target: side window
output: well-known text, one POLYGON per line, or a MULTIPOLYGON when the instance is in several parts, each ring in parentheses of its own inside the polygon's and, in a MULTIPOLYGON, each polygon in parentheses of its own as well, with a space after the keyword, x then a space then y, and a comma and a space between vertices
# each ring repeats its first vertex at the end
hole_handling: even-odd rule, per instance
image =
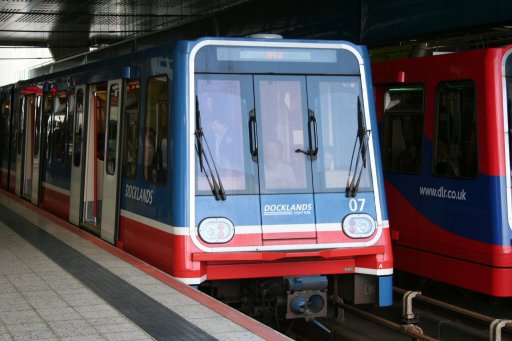
POLYGON ((168 81, 167 76, 158 76, 149 79, 147 87, 147 99, 144 142, 144 180, 161 184, 166 184, 167 168, 167 150, 168 138, 167 134, 168 128, 168 81))
POLYGON ((474 83, 471 81, 462 81, 458 82, 446 82, 438 85, 437 98, 436 127, 435 136, 433 161, 434 159, 433 171, 435 175, 451 177, 472 178, 477 175, 477 143, 476 138, 477 118, 474 83))
POLYGON ((83 127, 84 113, 83 103, 84 99, 84 92, 81 88, 76 91, 75 105, 76 105, 74 112, 76 117, 74 123, 73 160, 73 164, 75 167, 79 167, 81 163, 82 134, 83 127))
POLYGON ((410 87, 390 88, 385 91, 384 96, 382 154, 384 170, 390 172, 415 173, 419 173, 421 168, 422 152, 422 142, 424 118, 424 91, 422 86, 411 86, 410 87))
POLYGON ((71 157, 73 142, 73 133, 75 109, 75 94, 72 92, 68 92, 68 117, 66 129, 66 154, 67 156, 66 163, 69 164, 71 157))
POLYGON ((107 164, 106 168, 107 174, 111 175, 115 174, 115 171, 117 162, 116 158, 117 150, 117 126, 119 118, 120 110, 120 92, 121 90, 119 84, 111 84, 109 91, 109 107, 108 109, 109 113, 108 130, 108 134, 106 144, 107 146, 106 151, 107 155, 106 156, 107 164))
POLYGON ((65 147, 67 139, 66 135, 67 115, 67 91, 59 91, 55 96, 53 100, 53 111, 54 109, 53 119, 51 123, 53 134, 52 158, 54 162, 60 163, 64 163, 65 157, 66 152, 65 147))
POLYGON ((34 160, 40 158, 40 147, 41 127, 40 123, 41 111, 41 96, 38 95, 34 97, 36 98, 32 98, 31 101, 33 104, 33 110, 35 111, 32 116, 34 119, 33 130, 34 128, 34 147, 33 151, 34 155, 33 156, 34 160))
POLYGON ((53 95, 50 93, 44 96, 43 109, 43 147, 44 155, 45 159, 49 161, 51 157, 52 146, 53 142, 53 125, 52 121, 53 103, 53 95))
POLYGON ((24 97, 23 97, 19 99, 19 106, 17 112, 19 116, 18 125, 17 149, 17 155, 21 155, 24 144, 23 139, 25 135, 25 126, 24 128, 25 120, 24 99, 24 97))
POLYGON ((123 126, 123 134, 124 138, 123 145, 123 175, 125 178, 134 179, 136 175, 136 171, 138 148, 138 132, 139 122, 140 100, 140 81, 138 80, 127 82, 126 89, 123 126))
POLYGON ((0 110, 0 167, 5 168, 8 163, 7 158, 9 154, 8 147, 9 149, 9 129, 8 125, 9 119, 9 114, 8 110, 9 106, 7 100, 3 98, 2 101, 2 106, 0 110))

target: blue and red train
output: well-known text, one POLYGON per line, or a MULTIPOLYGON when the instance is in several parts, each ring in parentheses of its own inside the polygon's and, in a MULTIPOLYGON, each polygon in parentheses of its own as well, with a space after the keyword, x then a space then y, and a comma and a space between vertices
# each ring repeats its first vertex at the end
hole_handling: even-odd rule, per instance
POLYGON ((373 69, 377 111, 381 127, 381 143, 395 264, 396 270, 421 276, 497 297, 512 297, 512 210, 511 187, 512 67, 511 46, 375 63, 373 69))
POLYGON ((29 80, 1 88, 0 144, 1 187, 131 253, 188 284, 197 286, 229 301, 250 302, 267 307, 269 302, 257 302, 271 293, 285 297, 283 308, 270 301, 289 318, 323 316, 326 312, 326 290, 357 303, 391 304, 392 256, 378 141, 369 61, 366 49, 346 42, 246 38, 204 38, 196 40, 159 43, 145 37, 34 69, 29 80), (239 282, 248 286, 241 290, 239 282))

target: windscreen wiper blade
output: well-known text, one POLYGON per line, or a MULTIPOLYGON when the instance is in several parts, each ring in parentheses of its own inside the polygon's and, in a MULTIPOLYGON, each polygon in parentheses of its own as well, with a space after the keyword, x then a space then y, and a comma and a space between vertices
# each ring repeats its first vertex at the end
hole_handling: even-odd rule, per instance
POLYGON ((368 149, 368 135, 370 131, 366 127, 364 115, 361 104, 360 97, 358 96, 357 108, 358 112, 358 128, 355 141, 347 180, 346 193, 346 197, 353 197, 357 194, 363 170, 367 167, 367 162, 366 158, 368 149), (353 175, 352 172, 352 167, 354 164, 353 175), (356 147, 359 145, 356 152, 356 147))
POLYGON ((195 133, 196 139, 196 149, 198 156, 199 160, 199 164, 201 172, 203 172, 204 168, 203 159, 204 150, 203 149, 203 138, 204 136, 201 123, 201 118, 199 106, 198 98, 196 95, 195 99, 196 109, 196 117, 195 115, 196 121, 195 119, 196 127, 195 133))
POLYGON ((201 118, 198 99, 196 95, 196 128, 195 132, 196 140, 196 150, 199 160, 200 171, 204 173, 208 183, 216 200, 226 200, 226 196, 225 191, 215 164, 208 144, 203 132, 201 122, 201 118), (208 154, 204 153, 206 148, 208 154))

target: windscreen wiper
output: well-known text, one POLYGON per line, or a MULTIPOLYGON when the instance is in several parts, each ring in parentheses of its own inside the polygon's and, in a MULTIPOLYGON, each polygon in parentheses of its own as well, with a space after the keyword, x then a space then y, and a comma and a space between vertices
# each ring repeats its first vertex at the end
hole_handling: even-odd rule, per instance
POLYGON ((355 141, 347 180, 346 193, 346 197, 353 197, 357 194, 363 170, 367 165, 366 157, 368 149, 368 135, 370 131, 367 130, 365 120, 360 101, 360 97, 358 96, 357 108, 358 112, 358 127, 355 141), (356 148, 358 144, 359 146, 356 154, 356 148), (352 172, 352 167, 354 164, 353 175, 352 172))
POLYGON ((196 150, 199 160, 199 165, 200 171, 204 173, 208 183, 216 200, 226 200, 226 196, 221 179, 215 164, 207 141, 202 129, 198 98, 196 95, 196 128, 195 132, 196 140, 196 150), (207 155, 204 147, 206 147, 207 155))

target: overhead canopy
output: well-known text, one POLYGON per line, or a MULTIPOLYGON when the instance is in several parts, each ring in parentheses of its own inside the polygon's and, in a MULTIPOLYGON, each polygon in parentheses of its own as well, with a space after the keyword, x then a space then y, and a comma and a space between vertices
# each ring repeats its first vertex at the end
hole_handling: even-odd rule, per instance
POLYGON ((438 45, 450 43, 454 45, 469 44, 487 46, 512 42, 512 30, 507 25, 512 23, 512 0, 413 0, 352 0, 348 1, 334 0, 299 1, 295 0, 143 0, 117 1, 94 0, 32 0, 28 1, 0 1, 0 46, 48 46, 56 59, 87 51, 92 47, 99 47, 153 32, 167 30, 177 37, 194 37, 205 35, 241 36, 258 33, 278 33, 287 38, 345 39, 372 47, 397 45, 412 41, 433 42, 438 45))
POLYGON ((506 0, 419 0, 412 1, 402 0, 362 0, 361 9, 361 20, 360 41, 371 46, 388 44, 392 42, 407 40, 416 40, 433 41, 455 36, 462 37, 475 33, 481 33, 482 44, 486 41, 488 36, 502 36, 511 41, 510 27, 505 26, 512 23, 512 1, 506 0))

